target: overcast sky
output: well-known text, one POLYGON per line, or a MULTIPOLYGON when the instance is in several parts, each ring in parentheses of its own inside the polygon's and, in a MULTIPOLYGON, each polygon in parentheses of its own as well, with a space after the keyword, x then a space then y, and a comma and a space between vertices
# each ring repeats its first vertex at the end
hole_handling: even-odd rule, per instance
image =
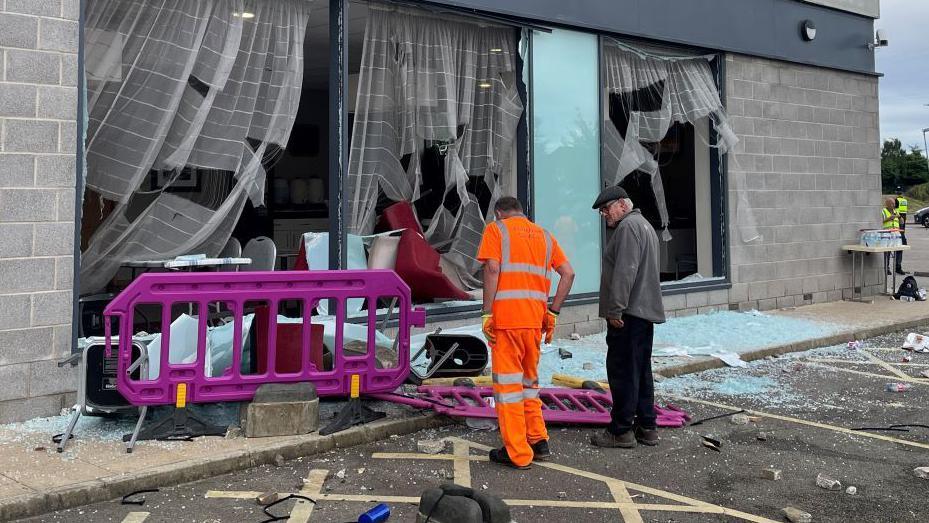
POLYGON ((929 104, 929 0, 881 0, 881 19, 875 22, 875 27, 886 29, 890 46, 876 50, 877 70, 885 75, 880 81, 880 117, 882 139, 898 137, 905 146, 916 145, 923 149, 922 128, 929 128, 929 108, 923 104, 929 104))

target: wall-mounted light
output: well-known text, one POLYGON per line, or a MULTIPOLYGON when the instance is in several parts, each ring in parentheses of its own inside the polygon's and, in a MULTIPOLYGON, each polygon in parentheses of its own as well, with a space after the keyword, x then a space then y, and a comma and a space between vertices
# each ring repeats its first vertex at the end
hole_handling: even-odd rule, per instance
POLYGON ((801 36, 804 41, 812 41, 815 39, 817 31, 815 24, 812 20, 804 20, 801 24, 800 28, 801 36))

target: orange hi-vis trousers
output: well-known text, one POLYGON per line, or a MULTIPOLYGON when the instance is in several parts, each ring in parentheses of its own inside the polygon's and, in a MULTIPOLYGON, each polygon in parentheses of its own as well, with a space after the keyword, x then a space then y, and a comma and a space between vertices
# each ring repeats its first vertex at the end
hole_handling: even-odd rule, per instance
POLYGON ((533 459, 533 452, 530 445, 542 440, 548 440, 548 435, 542 415, 542 404, 539 398, 538 365, 540 356, 541 330, 537 329, 496 329, 496 340, 492 352, 492 373, 494 397, 502 440, 512 462, 519 466, 528 465, 533 459))

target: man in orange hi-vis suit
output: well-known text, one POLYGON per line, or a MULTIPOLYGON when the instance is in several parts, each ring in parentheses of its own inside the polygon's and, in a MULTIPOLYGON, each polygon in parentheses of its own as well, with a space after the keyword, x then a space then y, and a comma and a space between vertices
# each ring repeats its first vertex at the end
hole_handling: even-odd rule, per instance
POLYGON ((504 447, 490 451, 490 460, 520 469, 528 469, 533 460, 543 460, 551 455, 539 397, 538 366, 543 333, 547 344, 551 342, 559 311, 573 284, 574 272, 558 243, 549 232, 527 219, 519 201, 512 197, 501 197, 494 206, 496 221, 486 226, 477 257, 484 265, 483 275, 484 287, 483 330, 492 348, 492 363, 494 398, 504 447), (552 268, 561 276, 550 307, 548 301, 552 268))

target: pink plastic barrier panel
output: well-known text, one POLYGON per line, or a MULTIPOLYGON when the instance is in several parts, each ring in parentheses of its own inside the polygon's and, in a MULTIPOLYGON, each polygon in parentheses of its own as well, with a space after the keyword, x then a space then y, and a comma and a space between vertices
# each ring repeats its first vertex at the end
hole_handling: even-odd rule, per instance
POLYGON ((111 338, 113 321, 118 322, 120 334, 145 330, 136 322, 145 317, 150 330, 162 334, 149 351, 152 361, 146 361, 147 375, 134 379, 130 371, 132 354, 132 336, 119 336, 117 389, 133 405, 172 405, 181 401, 195 403, 250 401, 259 386, 266 383, 313 382, 320 396, 349 396, 353 374, 359 376, 360 394, 391 392, 404 382, 409 373, 410 329, 425 325, 425 310, 412 308, 409 288, 393 271, 367 270, 355 271, 220 272, 210 273, 149 273, 141 275, 105 308, 107 347, 111 338), (377 308, 392 310, 391 318, 398 321, 396 339, 378 333, 377 308), (218 345, 220 339, 229 340, 223 353, 218 345), (331 342, 323 348, 323 330, 331 342), (327 317, 313 313, 321 309, 329 312, 327 317))

